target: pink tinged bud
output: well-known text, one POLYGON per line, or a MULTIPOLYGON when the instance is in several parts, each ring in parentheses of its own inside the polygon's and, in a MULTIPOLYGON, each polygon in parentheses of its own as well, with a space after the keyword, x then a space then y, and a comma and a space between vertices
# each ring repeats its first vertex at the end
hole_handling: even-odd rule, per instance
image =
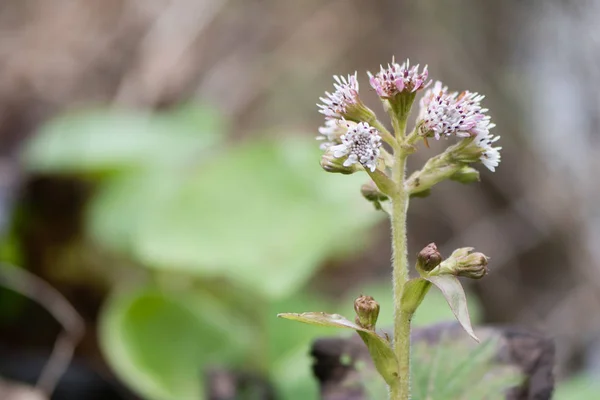
POLYGON ((417 268, 419 271, 428 272, 432 271, 434 269, 442 262, 443 258, 437 248, 436 243, 431 243, 420 251, 417 257, 417 268))
POLYGON ((370 78, 370 84, 380 97, 389 99, 403 92, 412 93, 425 88, 429 83, 425 83, 428 75, 426 66, 422 72, 418 72, 418 65, 410 68, 408 60, 401 65, 396 63, 394 58, 385 70, 381 65, 380 70, 377 74, 373 75, 369 73, 370 78))

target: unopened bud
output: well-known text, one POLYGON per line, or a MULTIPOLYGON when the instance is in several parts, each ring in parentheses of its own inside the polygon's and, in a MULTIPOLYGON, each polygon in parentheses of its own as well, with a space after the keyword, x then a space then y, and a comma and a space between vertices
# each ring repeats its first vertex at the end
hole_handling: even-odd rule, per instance
POLYGON ((344 159, 334 157, 332 149, 327 149, 321 158, 320 164, 323 169, 328 172, 346 174, 351 174, 360 170, 359 164, 353 164, 348 166, 344 166, 344 159))
POLYGON ((479 172, 475 169, 471 167, 465 166, 452 175, 450 179, 464 184, 476 182, 480 181, 480 176, 479 172))
POLYGON ((435 243, 431 243, 420 251, 417 257, 417 269, 420 271, 428 272, 434 269, 441 263, 443 259, 435 243))
POLYGON ((447 260, 443 262, 440 268, 440 274, 450 274, 458 276, 467 277, 473 279, 482 279, 488 272, 488 257, 482 253, 476 252, 472 252, 474 248, 468 247, 455 250, 447 260))
POLYGON ((370 296, 366 296, 362 295, 356 299, 354 303, 354 307, 356 314, 355 322, 360 326, 366 329, 370 330, 374 330, 376 325, 380 309, 379 304, 370 296))
POLYGON ((383 201, 388 199, 388 196, 381 192, 373 181, 369 181, 361 186, 361 192, 364 197, 368 200, 374 202, 378 202, 383 201))
POLYGON ((467 277, 473 279, 480 279, 484 277, 488 272, 488 258, 484 254, 480 253, 472 253, 466 257, 461 260, 458 265, 458 276, 467 277))

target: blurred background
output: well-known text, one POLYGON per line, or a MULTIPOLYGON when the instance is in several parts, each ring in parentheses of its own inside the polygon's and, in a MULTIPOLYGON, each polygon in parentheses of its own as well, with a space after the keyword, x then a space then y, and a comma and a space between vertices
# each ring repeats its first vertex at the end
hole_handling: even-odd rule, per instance
MULTIPOLYGON (((0 257, 4 287, 0 292, 0 390, 17 390, 16 383, 34 385, 49 358, 42 387, 52 391, 74 345, 74 358, 55 392, 54 399, 196 399, 206 392, 223 399, 237 386, 260 398, 317 399, 317 387, 310 374, 309 344, 315 337, 337 333, 275 319, 276 312, 326 311, 352 315, 352 299, 360 293, 371 294, 382 303, 382 322, 391 321, 388 221, 360 197, 359 189, 367 176, 328 175, 320 170, 316 131, 323 119, 314 106, 324 91, 332 88, 332 75, 359 72, 363 100, 378 113, 382 111, 365 75, 393 58, 429 65, 430 77, 441 80, 452 89, 482 92, 501 138, 503 164, 493 174, 481 167, 482 183, 466 186, 451 182, 439 184, 428 198, 412 200, 409 215, 409 252, 411 257, 433 240, 446 256, 457 247, 472 246, 491 257, 489 276, 468 287, 475 321, 484 324, 518 325, 544 332, 557 340, 558 399, 590 399, 600 388, 591 382, 600 374, 600 186, 600 142, 597 130, 600 120, 600 1, 417 1, 135 0, 5 0, 0 3, 0 257)), ((452 318, 443 300, 432 294, 417 316, 418 325, 452 318)), ((434 146, 417 152, 410 161, 413 170, 442 148, 434 146)))

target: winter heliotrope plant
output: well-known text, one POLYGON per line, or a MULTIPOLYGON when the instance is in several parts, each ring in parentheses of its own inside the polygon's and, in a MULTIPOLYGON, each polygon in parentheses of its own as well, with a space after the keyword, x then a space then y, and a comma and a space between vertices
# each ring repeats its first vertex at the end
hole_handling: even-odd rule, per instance
POLYGON ((389 131, 359 97, 359 85, 356 73, 347 77, 335 76, 334 90, 320 99, 319 110, 325 117, 325 123, 319 130, 320 148, 324 151, 320 164, 326 171, 347 174, 364 171, 372 178, 362 188, 363 196, 389 215, 392 229, 394 317, 393 335, 391 339, 376 332, 376 323, 380 306, 370 296, 361 296, 355 300, 355 322, 338 315, 319 312, 279 314, 280 317, 312 324, 354 329, 366 344, 377 370, 389 387, 389 399, 404 400, 410 398, 410 333, 412 316, 432 285, 441 290, 456 317, 468 334, 477 340, 469 319, 465 295, 457 276, 479 279, 486 275, 488 258, 468 247, 457 249, 445 261, 432 242, 418 253, 416 267, 419 278, 410 279, 407 256, 406 221, 409 198, 427 195, 435 184, 448 179, 466 183, 479 181, 479 172, 470 165, 479 162, 493 172, 500 162, 500 147, 494 146, 499 137, 489 133, 494 126, 486 108, 481 105, 484 96, 474 92, 451 92, 440 82, 430 83, 427 67, 410 66, 408 61, 400 65, 393 60, 386 68, 382 66, 376 74, 368 73, 370 85, 378 95, 390 119, 393 130, 389 131), (429 159, 421 169, 406 176, 406 158, 416 151, 420 142, 427 146, 430 139, 438 140, 447 139, 450 144, 445 151, 429 159), (407 130, 409 115, 418 92, 423 92, 419 102, 419 111, 413 130, 407 130))

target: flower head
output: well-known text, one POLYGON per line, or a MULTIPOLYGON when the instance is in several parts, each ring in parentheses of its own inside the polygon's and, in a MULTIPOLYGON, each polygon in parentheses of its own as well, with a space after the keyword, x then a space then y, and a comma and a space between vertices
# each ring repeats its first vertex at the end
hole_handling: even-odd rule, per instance
POLYGON ((357 78, 357 74, 356 71, 354 75, 350 75, 346 78, 342 76, 333 75, 335 81, 334 86, 335 90, 333 93, 325 92, 325 96, 320 98, 323 104, 317 104, 322 114, 329 118, 337 119, 345 117, 351 114, 352 108, 362 105, 362 104, 358 96, 359 86, 357 78))
POLYGON ((369 72, 370 84, 380 97, 386 98, 390 98, 401 92, 415 92, 428 86, 431 81, 427 82, 428 73, 427 66, 424 67, 422 72, 419 72, 419 65, 409 67, 409 60, 402 64, 396 64, 394 58, 386 70, 380 65, 380 71, 374 75, 369 72))
POLYGON ((365 122, 360 122, 353 127, 349 127, 346 133, 340 137, 341 143, 330 148, 335 158, 347 157, 343 164, 345 166, 349 166, 359 162, 363 167, 368 168, 371 172, 375 171, 380 154, 381 138, 378 131, 365 122))
POLYGON ((320 134, 315 138, 318 140, 323 142, 320 146, 320 150, 326 150, 330 147, 337 144, 341 144, 341 136, 346 133, 349 128, 356 126, 356 123, 342 119, 326 118, 324 126, 319 127, 318 130, 320 134))
POLYGON ((437 81, 432 89, 427 90, 420 102, 421 109, 419 119, 420 119, 421 133, 426 136, 432 134, 437 139, 444 136, 472 137, 484 131, 490 124, 490 117, 485 114, 488 110, 481 107, 481 101, 485 97, 476 93, 466 91, 460 94, 456 92, 448 93, 447 88, 442 86, 441 82, 437 81))
POLYGON ((477 135, 474 141, 475 145, 482 150, 480 160, 490 171, 494 172, 496 167, 498 166, 501 160, 500 151, 503 147, 493 147, 494 143, 500 139, 500 136, 495 136, 489 132, 489 129, 493 128, 496 124, 489 123, 481 133, 477 135))

